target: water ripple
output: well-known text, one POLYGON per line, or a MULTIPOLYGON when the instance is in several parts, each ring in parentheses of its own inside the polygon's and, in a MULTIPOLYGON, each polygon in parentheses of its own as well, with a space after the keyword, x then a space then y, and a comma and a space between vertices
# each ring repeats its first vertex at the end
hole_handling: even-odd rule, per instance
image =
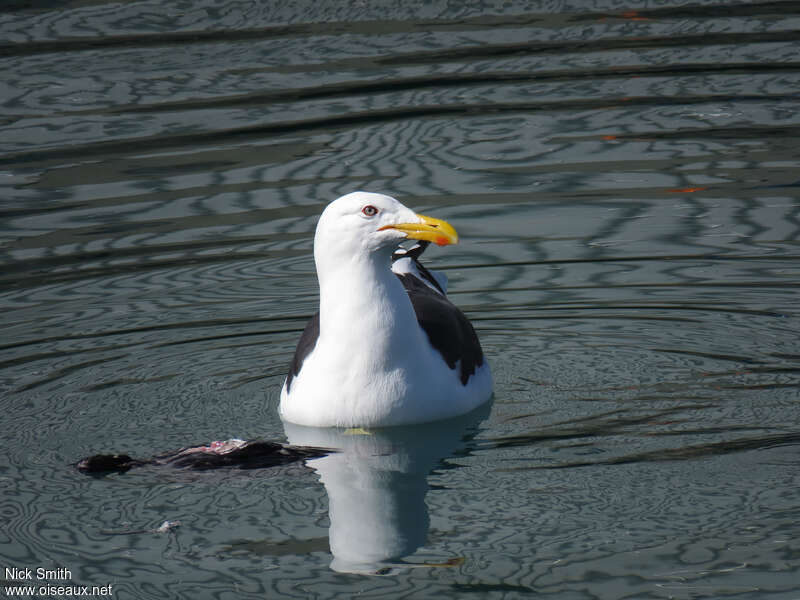
POLYGON ((114 584, 117 595, 134 598, 283 597, 512 595, 630 597, 756 594, 764 598, 796 595, 797 524, 792 492, 797 486, 798 309, 800 218, 797 1, 660 3, 634 8, 620 0, 548 2, 540 6, 408 5, 207 2, 179 11, 152 0, 131 3, 65 2, 46 7, 13 2, 0 8, 4 34, 0 157, 0 321, 0 405, 5 421, 0 468, 0 553, 10 566, 65 565, 82 585, 114 584), (492 412, 463 450, 442 458, 428 478, 431 529, 426 546, 377 578, 333 573, 329 567, 327 496, 308 468, 208 477, 144 471, 92 480, 71 467, 83 455, 117 451, 139 456, 229 437, 284 439, 276 408, 279 390, 297 337, 318 303, 312 249, 315 219, 327 201, 355 188, 389 192, 414 208, 453 221, 463 238, 460 246, 426 252, 432 266, 447 272, 453 299, 474 321, 496 379, 492 412), (183 523, 166 535, 152 533, 165 519, 183 523))

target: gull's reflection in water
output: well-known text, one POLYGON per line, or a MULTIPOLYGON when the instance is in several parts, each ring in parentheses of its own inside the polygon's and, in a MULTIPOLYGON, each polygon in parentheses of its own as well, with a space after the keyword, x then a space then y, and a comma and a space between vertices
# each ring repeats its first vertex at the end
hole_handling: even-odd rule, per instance
POLYGON ((329 497, 329 541, 333 559, 331 566, 334 571, 367 574, 388 574, 397 569, 424 565, 402 562, 402 558, 413 553, 425 543, 430 521, 425 499, 428 488, 427 476, 442 461, 465 447, 479 424, 489 413, 489 403, 469 414, 455 419, 426 424, 366 431, 307 427, 283 423, 290 444, 335 449, 333 454, 307 461, 308 465, 318 473, 329 497))

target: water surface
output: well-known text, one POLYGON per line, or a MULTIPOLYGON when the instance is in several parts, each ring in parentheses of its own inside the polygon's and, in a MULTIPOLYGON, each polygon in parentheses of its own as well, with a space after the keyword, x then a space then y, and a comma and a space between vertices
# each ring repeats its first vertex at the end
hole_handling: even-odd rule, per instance
POLYGON ((1 10, 0 249, 1 568, 68 568, 76 585, 113 585, 115 598, 422 598, 747 598, 796 600, 800 592, 799 290, 800 286, 800 2, 568 2, 387 6, 364 3, 114 3, 98 2, 11 3, 1 10), (472 318, 493 368, 497 387, 491 408, 456 423, 366 436, 286 430, 276 415, 278 395, 297 337, 318 303, 311 249, 315 219, 327 202, 356 188, 389 193, 419 211, 449 220, 461 233, 461 245, 426 253, 450 280, 451 297, 472 318), (122 451, 138 456, 231 437, 326 443, 343 451, 322 459, 269 470, 196 473, 146 468, 95 480, 71 467, 83 455, 122 451), (164 521, 181 521, 167 533, 153 533, 164 521))

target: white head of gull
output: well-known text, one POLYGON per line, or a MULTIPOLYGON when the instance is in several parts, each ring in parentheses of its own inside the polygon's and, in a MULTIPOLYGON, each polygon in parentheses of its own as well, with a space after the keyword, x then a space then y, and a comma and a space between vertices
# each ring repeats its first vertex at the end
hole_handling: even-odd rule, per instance
POLYGON ((281 393, 280 416, 287 422, 316 427, 382 427, 427 422, 463 415, 487 401, 492 393, 492 376, 473 328, 463 313, 448 300, 440 278, 426 270, 417 259, 430 241, 442 246, 459 241, 455 229, 444 221, 417 214, 393 198, 379 194, 354 191, 330 203, 319 218, 314 241, 314 255, 320 290, 319 314, 312 317, 302 335, 281 393), (411 249, 397 248, 400 242, 419 239, 422 243, 411 249))

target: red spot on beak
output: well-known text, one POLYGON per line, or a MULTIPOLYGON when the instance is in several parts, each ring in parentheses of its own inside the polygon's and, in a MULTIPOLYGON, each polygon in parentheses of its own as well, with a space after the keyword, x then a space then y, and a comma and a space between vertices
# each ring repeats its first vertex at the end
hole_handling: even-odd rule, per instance
POLYGON ((438 237, 435 241, 435 243, 439 246, 443 246, 448 244, 449 240, 447 238, 443 237, 438 237))

